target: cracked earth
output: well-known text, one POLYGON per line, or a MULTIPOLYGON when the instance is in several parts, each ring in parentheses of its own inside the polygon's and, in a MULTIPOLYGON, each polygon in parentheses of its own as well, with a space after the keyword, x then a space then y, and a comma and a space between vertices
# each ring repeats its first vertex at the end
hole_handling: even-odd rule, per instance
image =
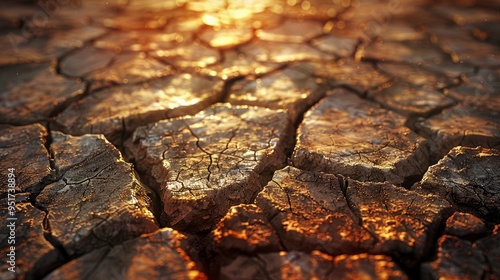
POLYGON ((0 214, 3 223, 9 216, 8 168, 15 168, 16 188, 15 272, 8 271, 9 228, 0 227, 1 279, 500 279, 500 3, 489 0, 439 1, 373 0, 159 1, 120 0, 42 1, 3 1, 0 7, 0 181, 0 214))

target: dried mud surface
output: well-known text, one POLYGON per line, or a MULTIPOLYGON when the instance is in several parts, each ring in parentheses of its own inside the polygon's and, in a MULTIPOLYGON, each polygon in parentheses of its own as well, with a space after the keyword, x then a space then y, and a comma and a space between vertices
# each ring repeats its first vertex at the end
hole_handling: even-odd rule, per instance
POLYGON ((9 226, 0 228, 0 279, 414 279, 500 279, 500 40, 500 5, 494 1, 378 1, 366 0, 228 1, 224 0, 140 1, 35 1, 3 1, 0 5, 0 181, 0 218, 15 218, 15 244, 9 226), (15 245, 16 261, 15 273, 9 270, 10 245, 15 245), (15 188, 6 188, 13 169, 15 188))

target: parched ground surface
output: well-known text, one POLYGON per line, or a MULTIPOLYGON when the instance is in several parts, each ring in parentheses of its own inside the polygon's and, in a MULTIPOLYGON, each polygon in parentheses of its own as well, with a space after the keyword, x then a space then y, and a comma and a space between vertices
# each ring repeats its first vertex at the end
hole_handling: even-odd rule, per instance
POLYGON ((0 279, 500 279, 500 2, 484 0, 456 1, 296 0, 234 1, 224 0, 3 1, 0 5, 0 213, 0 279), (14 175, 15 189, 7 188, 14 175))

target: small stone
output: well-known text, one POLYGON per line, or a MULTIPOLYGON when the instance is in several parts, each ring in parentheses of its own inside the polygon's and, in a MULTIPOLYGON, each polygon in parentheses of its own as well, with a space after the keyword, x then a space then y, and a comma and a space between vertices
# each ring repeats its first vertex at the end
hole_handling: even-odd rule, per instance
POLYGON ((405 119, 401 116, 380 108, 374 104, 360 98, 356 95, 345 90, 336 90, 316 105, 305 115, 303 123, 299 127, 297 144, 292 158, 294 166, 302 169, 318 171, 334 174, 341 174, 362 181, 386 181, 397 184, 403 183, 405 177, 421 174, 426 170, 428 161, 428 142, 404 126, 405 119))
POLYGON ((135 237, 141 234, 155 231, 158 227, 151 209, 151 202, 143 185, 139 182, 131 165, 123 161, 119 151, 108 142, 103 136, 89 135, 81 137, 74 137, 53 131, 52 136, 51 152, 54 156, 54 163, 58 180, 54 183, 47 185, 36 199, 36 205, 47 211, 46 221, 49 233, 65 250, 71 256, 77 256, 107 244, 118 244, 122 241, 135 237))
POLYGON ((500 152, 495 149, 491 149, 480 147, 475 148, 459 147, 454 148, 443 158, 435 165, 431 166, 425 174, 421 182, 416 186, 416 190, 438 195, 448 200, 458 211, 469 212, 483 219, 487 222, 500 223, 500 187, 500 174, 498 174, 498 166, 500 166, 500 152))

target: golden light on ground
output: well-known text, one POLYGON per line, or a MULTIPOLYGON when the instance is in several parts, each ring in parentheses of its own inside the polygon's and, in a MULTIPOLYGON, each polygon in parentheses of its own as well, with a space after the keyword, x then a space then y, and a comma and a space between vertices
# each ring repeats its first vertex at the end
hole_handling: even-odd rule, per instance
POLYGON ((250 23, 253 27, 258 28, 261 24, 259 20, 252 20, 252 17, 256 14, 262 13, 267 9, 271 9, 274 11, 278 11, 282 10, 282 6, 281 1, 266 0, 262 1, 258 0, 221 0, 217 1, 202 1, 189 3, 191 9, 206 13, 202 17, 202 21, 207 25, 216 27, 231 26, 241 27, 246 26, 250 23))

